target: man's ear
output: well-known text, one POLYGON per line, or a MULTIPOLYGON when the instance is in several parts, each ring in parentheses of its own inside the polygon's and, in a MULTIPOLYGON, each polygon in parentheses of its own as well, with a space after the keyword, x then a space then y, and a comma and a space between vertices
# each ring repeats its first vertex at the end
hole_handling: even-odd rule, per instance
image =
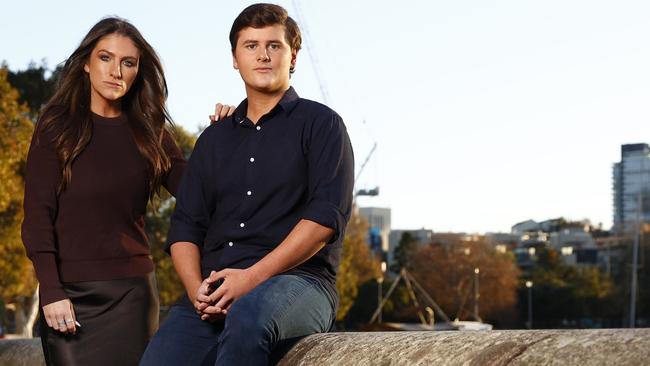
POLYGON ((291 61, 291 68, 294 69, 295 69, 296 64, 297 60, 297 56, 298 52, 297 50, 293 50, 292 52, 291 61))

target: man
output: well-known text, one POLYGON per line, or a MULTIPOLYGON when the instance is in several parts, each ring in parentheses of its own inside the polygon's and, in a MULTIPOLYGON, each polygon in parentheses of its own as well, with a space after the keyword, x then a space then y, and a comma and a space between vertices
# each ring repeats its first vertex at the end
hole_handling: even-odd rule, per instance
POLYGON ((338 302, 335 281, 345 227, 350 215, 353 183, 353 157, 351 145, 342 119, 328 107, 299 97, 289 83, 301 44, 300 29, 283 8, 269 4, 255 4, 245 9, 234 22, 230 35, 234 68, 240 71, 248 97, 237 108, 232 116, 207 128, 198 140, 177 194, 177 203, 168 237, 168 244, 175 267, 187 291, 187 296, 171 309, 169 316, 151 342, 142 360, 145 365, 196 365, 216 362, 217 365, 254 365, 267 363, 269 355, 278 342, 329 330, 333 323, 338 302))

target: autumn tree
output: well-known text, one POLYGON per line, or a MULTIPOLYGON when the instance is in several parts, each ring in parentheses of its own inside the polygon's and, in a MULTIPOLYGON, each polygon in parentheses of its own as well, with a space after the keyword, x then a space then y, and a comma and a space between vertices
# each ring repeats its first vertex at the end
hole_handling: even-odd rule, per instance
POLYGON ((337 278, 337 287, 340 298, 339 309, 337 315, 337 321, 343 320, 354 303, 359 293, 359 288, 365 283, 376 278, 380 275, 380 267, 379 260, 373 256, 370 250, 367 239, 368 231, 368 222, 354 210, 347 227, 345 236, 343 242, 343 246, 337 278))
POLYGON ((29 117, 29 110, 26 105, 19 102, 19 93, 10 84, 7 79, 8 71, 6 67, 1 67, 0 72, 0 250, 2 254, 0 258, 0 295, 5 303, 16 303, 16 317, 30 317, 23 310, 30 307, 30 302, 36 286, 36 282, 32 270, 31 263, 27 258, 21 241, 20 228, 23 217, 22 205, 23 201, 25 164, 27 153, 34 127, 29 117))
POLYGON ((457 318, 461 320, 473 319, 475 275, 479 280, 479 315, 481 319, 499 326, 511 326, 514 322, 512 314, 516 313, 517 297, 517 290, 519 271, 511 255, 499 253, 484 241, 466 241, 459 239, 449 244, 432 244, 422 247, 410 258, 413 267, 411 273, 422 286, 450 318, 457 318), (474 272, 478 268, 478 275, 474 272))

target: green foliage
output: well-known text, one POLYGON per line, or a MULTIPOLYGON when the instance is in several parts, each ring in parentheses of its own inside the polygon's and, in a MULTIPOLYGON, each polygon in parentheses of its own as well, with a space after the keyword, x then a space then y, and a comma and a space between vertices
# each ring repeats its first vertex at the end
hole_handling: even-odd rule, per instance
MULTIPOLYGON (((623 320, 619 326, 628 326, 629 324, 633 252, 633 246, 634 238, 631 236, 620 242, 623 252, 619 262, 613 268, 619 267, 619 270, 613 272, 613 282, 615 285, 612 296, 615 306, 618 311, 617 315, 623 320)), ((640 318, 646 320, 638 326, 646 326, 650 320, 650 223, 643 226, 639 242, 637 284, 637 291, 636 314, 637 322, 640 318)))
MULTIPOLYGON (((533 270, 531 278, 533 282, 532 294, 534 311, 534 324, 538 327, 562 327, 567 321, 572 320, 614 317, 620 314, 620 307, 616 305, 615 288, 611 277, 595 267, 583 266, 572 266, 564 263, 561 256, 557 251, 546 247, 538 252, 538 258, 537 267, 533 270)), ((521 304, 527 304, 525 297, 526 290, 522 285, 520 297, 521 304)), ((526 310, 526 306, 521 306, 522 310, 526 310)))
POLYGON ((397 246, 394 250, 394 262, 391 266, 390 270, 398 274, 402 268, 410 269, 410 264, 409 259, 418 248, 419 241, 409 232, 404 232, 401 237, 397 246))
POLYGON ((19 101, 19 94, 7 81, 8 71, 4 66, 0 70, 0 251, 2 255, 0 259, 0 296, 8 302, 12 301, 18 296, 27 296, 35 289, 35 281, 30 262, 26 257, 22 244, 20 233, 20 226, 23 218, 22 207, 24 191, 24 170, 26 158, 34 126, 29 118, 29 109, 19 101))
MULTIPOLYGON (((368 323, 372 316, 378 305, 378 282, 374 279, 372 279, 358 285, 356 295, 352 302, 348 311, 345 315, 344 321, 345 319, 346 328, 356 328, 366 323, 368 323)), ((384 294, 387 289, 384 288, 384 294)))
MULTIPOLYGON (((170 257, 164 250, 171 217, 175 204, 174 198, 170 196, 168 192, 162 190, 161 195, 156 197, 149 203, 145 219, 145 227, 151 247, 152 256, 156 267, 156 274, 160 300, 161 305, 166 306, 170 305, 180 297, 184 292, 184 287, 177 275, 170 257)), ((175 138, 179 146, 184 153, 187 158, 192 150, 197 137, 189 133, 182 128, 177 126, 175 129, 175 138)))
MULTIPOLYGON (((381 285, 382 299, 386 301, 382 309, 382 322, 389 322, 395 321, 400 322, 418 322, 415 309, 412 304, 406 287, 403 282, 399 283, 389 298, 385 299, 389 288, 393 285, 394 279, 386 278, 381 285)), ((360 285, 357 296, 351 308, 345 318, 346 327, 349 329, 364 329, 366 324, 370 321, 379 304, 378 289, 379 284, 374 278, 360 285)))
POLYGON ((58 67, 48 76, 50 72, 44 59, 39 67, 34 62, 30 63, 27 69, 22 71, 9 71, 7 76, 8 80, 18 91, 20 95, 19 99, 21 103, 27 103, 30 110, 32 118, 35 118, 41 108, 50 98, 53 95, 58 76, 63 66, 58 67))
POLYGON ((647 319, 650 319, 650 231, 647 231, 642 234, 642 239, 640 243, 639 260, 639 266, 638 279, 639 287, 637 310, 638 315, 647 319))

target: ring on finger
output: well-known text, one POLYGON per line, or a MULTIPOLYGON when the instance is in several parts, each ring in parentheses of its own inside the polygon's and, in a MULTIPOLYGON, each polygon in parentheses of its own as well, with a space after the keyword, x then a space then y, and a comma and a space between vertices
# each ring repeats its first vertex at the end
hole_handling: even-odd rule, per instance
POLYGON ((65 322, 65 324, 69 324, 74 322, 74 320, 70 319, 66 319, 65 322))

